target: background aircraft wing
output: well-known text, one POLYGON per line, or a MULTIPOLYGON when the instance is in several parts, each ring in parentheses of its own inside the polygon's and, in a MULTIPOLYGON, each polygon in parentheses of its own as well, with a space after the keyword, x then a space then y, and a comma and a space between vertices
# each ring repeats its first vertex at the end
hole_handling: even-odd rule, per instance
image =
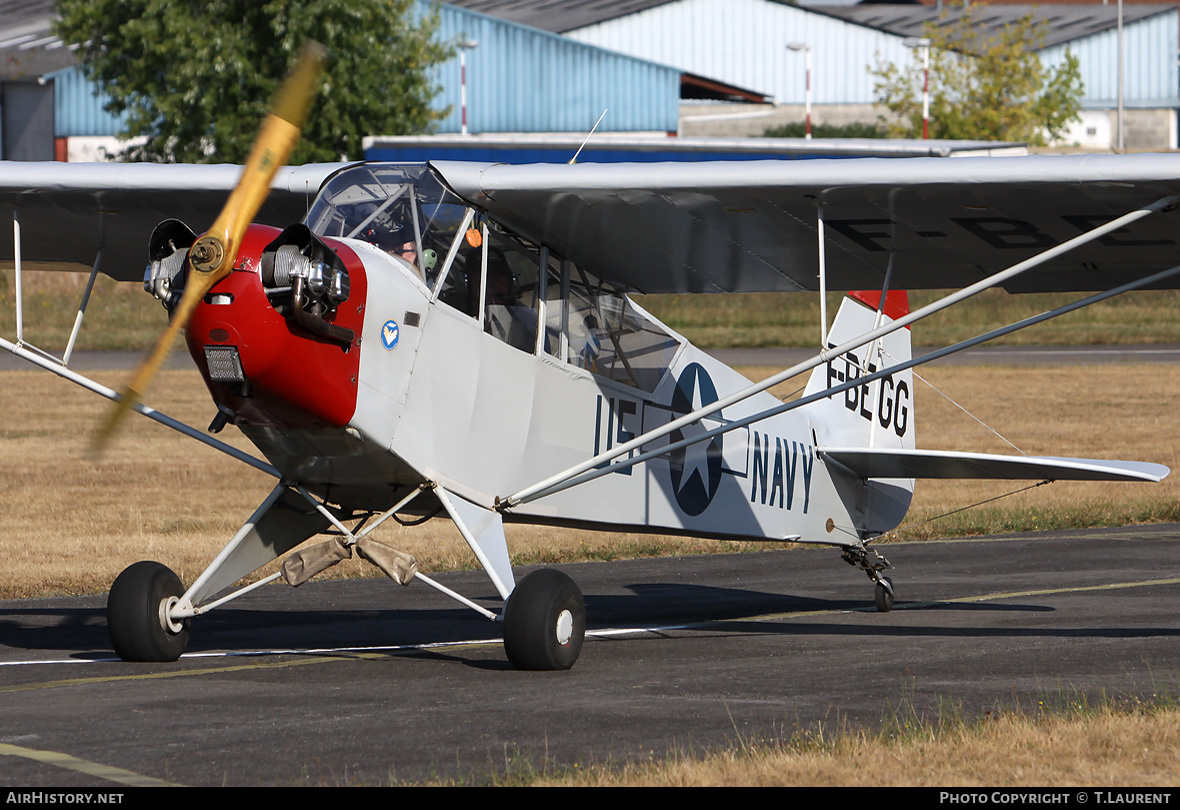
MULTIPOLYGON (((894 289, 961 288, 1113 218, 1180 191, 1180 154, 1122 155, 883 159, 874 158, 643 164, 510 165, 437 162, 430 164, 455 191, 522 234, 548 245, 601 278, 629 291, 660 293, 818 290, 817 213, 823 208, 829 289, 879 289, 892 262, 894 289)), ((1009 291, 1102 290, 1180 263, 1180 213, 1158 213, 1016 278, 1009 291)))
POLYGON ((822 454, 864 478, 996 479, 1025 480, 1139 481, 1158 482, 1171 472, 1167 466, 1145 462, 1026 456, 1015 456, 943 451, 866 448, 819 448, 822 454))
MULTIPOLYGON (((240 165, 181 165, 97 163, 52 163, 0 161, 0 260, 14 259, 13 210, 19 211, 23 265, 39 269, 58 262, 74 265, 63 269, 89 270, 100 247, 103 251, 101 271, 118 280, 142 280, 147 260, 148 239, 156 224, 166 218, 180 218, 199 234, 212 224, 241 174, 240 165)), ((280 169, 257 221, 283 227, 301 220, 324 179, 345 164, 317 164, 280 169)))

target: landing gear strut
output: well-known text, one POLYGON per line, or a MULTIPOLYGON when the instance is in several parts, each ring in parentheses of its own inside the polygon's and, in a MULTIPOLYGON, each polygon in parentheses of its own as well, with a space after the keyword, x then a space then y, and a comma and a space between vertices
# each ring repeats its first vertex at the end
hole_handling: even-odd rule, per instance
POLYGON ((585 608, 582 594, 571 578, 556 569, 541 569, 526 576, 512 591, 504 610, 504 645, 509 661, 520 670, 562 670, 571 668, 579 656, 585 633, 585 608))
POLYGON ((875 584, 874 595, 875 603, 879 612, 889 612, 893 607, 895 592, 891 578, 882 576, 881 571, 893 568, 889 561, 874 549, 867 549, 863 543, 858 545, 846 547, 843 552, 842 559, 851 565, 861 568, 875 584), (871 551, 873 558, 868 555, 871 551))

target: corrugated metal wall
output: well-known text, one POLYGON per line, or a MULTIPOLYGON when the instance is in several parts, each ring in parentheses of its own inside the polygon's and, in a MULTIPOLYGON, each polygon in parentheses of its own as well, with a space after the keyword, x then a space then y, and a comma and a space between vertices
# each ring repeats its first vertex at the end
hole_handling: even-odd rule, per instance
MULTIPOLYGON (((441 39, 473 38, 481 44, 468 53, 468 119, 471 132, 587 132, 604 108, 610 109, 601 127, 604 131, 675 131, 677 127, 680 69, 772 95, 778 103, 801 104, 804 99, 804 54, 787 50, 786 43, 805 42, 813 47, 813 104, 864 104, 876 100, 870 70, 881 62, 902 62, 912 57, 902 38, 789 5, 763 0, 682 0, 580 30, 561 37, 446 5, 440 7, 441 39)), ((1180 11, 1171 11, 1126 26, 1126 107, 1180 107, 1180 75, 1175 62, 1180 45, 1180 11)), ((55 84, 56 136, 107 135, 117 132, 121 122, 102 109, 104 101, 76 67, 50 74, 55 84)), ((1068 43, 1081 63, 1085 88, 1084 107, 1109 108, 1116 106, 1115 31, 1109 31, 1068 43)), ((452 111, 435 129, 447 133, 460 132, 458 56, 435 69, 435 81, 442 89, 434 104, 452 111)), ((1066 46, 1057 46, 1041 51, 1046 64, 1058 64, 1066 46)))
MULTIPOLYGON (((610 109, 600 128, 604 131, 677 131, 680 70, 597 48, 552 34, 443 4, 439 10, 441 40, 476 39, 480 45, 468 53, 468 121, 471 132, 588 132, 605 107, 610 109)), ((56 103, 56 136, 109 135, 119 131, 121 121, 103 110, 104 100, 76 67, 51 74, 57 85, 56 103)), ((450 108, 451 113, 434 128, 439 132, 460 132, 460 70, 458 56, 434 69, 435 82, 443 89, 433 103, 438 110, 450 108)), ((420 7, 427 12, 432 5, 421 1, 420 7)))
MULTIPOLYGON (((470 132, 588 132, 604 109, 610 109, 599 129, 606 131, 677 131, 680 70, 608 51, 555 35, 443 4, 440 8, 440 38, 446 41, 474 39, 480 44, 467 53, 468 120, 470 132)), ((460 132, 460 68, 458 55, 435 71, 436 81, 443 89, 435 103, 439 109, 450 107, 452 113, 436 127, 439 132, 460 132)))
POLYGON ((804 102, 805 82, 804 53, 787 50, 787 43, 806 43, 812 45, 813 104, 869 103, 875 98, 870 70, 878 61, 901 62, 910 58, 910 51, 901 44, 903 38, 793 6, 761 0, 681 0, 568 33, 571 38, 674 66, 773 96, 778 104, 800 104, 804 102))
MULTIPOLYGON (((1124 105, 1134 108, 1180 107, 1180 72, 1176 61, 1180 45, 1180 9, 1146 18, 1124 26, 1124 105)), ((1040 54, 1045 66, 1056 66, 1063 61, 1066 47, 1078 58, 1084 85, 1083 107, 1099 109, 1114 108, 1117 104, 1117 30, 1109 30, 1064 44, 1043 49, 1040 54)))
MULTIPOLYGON (((833 18, 814 11, 767 0, 681 0, 567 33, 572 38, 674 66, 773 95, 778 103, 801 104, 804 99, 803 54, 786 50, 787 42, 807 42, 813 47, 813 104, 866 104, 876 100, 870 70, 881 62, 901 63, 911 58, 900 37, 833 18)), ((1180 80, 1176 63, 1180 12, 1172 11, 1125 25, 1126 105, 1132 107, 1180 107, 1180 80)), ((1080 60, 1085 86, 1084 107, 1114 107, 1116 102, 1116 33, 1111 31, 1073 41, 1069 46, 1080 60)), ((1061 60, 1065 45, 1042 50, 1042 61, 1053 66, 1061 60)))
POLYGON ((117 134, 122 128, 122 117, 114 116, 103 109, 108 97, 97 92, 95 85, 85 79, 80 66, 52 72, 47 77, 55 82, 55 136, 60 137, 106 135, 117 134))

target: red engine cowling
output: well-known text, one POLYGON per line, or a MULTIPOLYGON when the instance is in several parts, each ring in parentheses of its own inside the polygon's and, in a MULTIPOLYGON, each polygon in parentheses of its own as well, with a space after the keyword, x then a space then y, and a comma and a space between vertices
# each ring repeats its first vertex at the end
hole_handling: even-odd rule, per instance
POLYGON ((216 403, 233 411, 239 424, 263 425, 281 428, 342 427, 350 421, 355 410, 359 372, 360 342, 367 288, 363 263, 350 249, 340 243, 329 246, 345 270, 349 284, 348 297, 322 316, 323 321, 352 332, 351 343, 314 333, 290 315, 290 306, 263 285, 262 254, 281 234, 269 226, 251 225, 246 233, 234 269, 210 291, 195 310, 186 333, 187 345, 216 403), (239 366, 234 368, 235 351, 239 366))

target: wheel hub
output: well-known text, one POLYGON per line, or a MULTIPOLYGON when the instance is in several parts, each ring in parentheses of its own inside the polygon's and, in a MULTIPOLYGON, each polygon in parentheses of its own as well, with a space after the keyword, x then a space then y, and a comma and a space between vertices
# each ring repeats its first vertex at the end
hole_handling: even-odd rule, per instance
POLYGON ((573 633, 574 621, 572 613, 568 610, 563 610, 557 618, 556 627, 556 635, 558 643, 563 646, 567 646, 573 633))
POLYGON ((184 630, 183 623, 175 621, 171 617, 171 613, 173 609, 179 602, 179 597, 175 596, 170 596, 166 600, 162 600, 160 604, 160 618, 161 626, 170 633, 177 634, 184 630))

